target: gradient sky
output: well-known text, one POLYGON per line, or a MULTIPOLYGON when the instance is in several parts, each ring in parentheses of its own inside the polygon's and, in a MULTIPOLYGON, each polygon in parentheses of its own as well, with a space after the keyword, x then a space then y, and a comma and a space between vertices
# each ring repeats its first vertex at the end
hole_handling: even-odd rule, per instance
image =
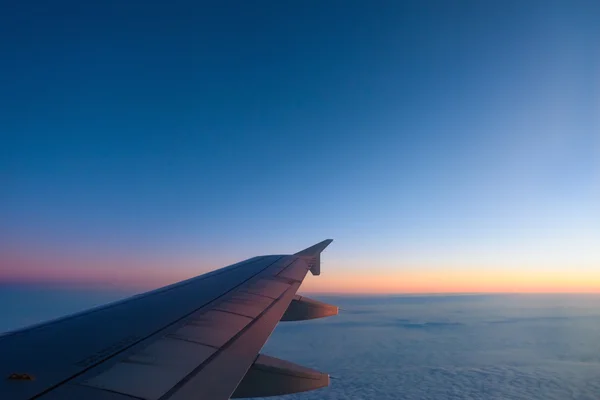
POLYGON ((600 291, 600 2, 466 1, 353 1, 163 2, 121 1, 11 2, 0 15, 0 280, 159 286, 259 254, 294 252, 328 237, 336 239, 324 255, 323 276, 306 280, 305 291, 340 292, 600 291))

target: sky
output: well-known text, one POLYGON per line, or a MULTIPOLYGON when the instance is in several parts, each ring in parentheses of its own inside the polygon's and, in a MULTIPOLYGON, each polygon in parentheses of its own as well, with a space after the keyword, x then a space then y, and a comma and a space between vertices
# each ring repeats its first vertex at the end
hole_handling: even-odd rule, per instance
POLYGON ((322 277, 309 277, 301 288, 307 292, 366 293, 501 292, 600 292, 600 49, 600 3, 588 1, 460 1, 195 2, 191 1, 13 2, 0 14, 0 282, 79 286, 102 285, 148 289, 190 277, 260 254, 293 253, 329 237, 336 240, 323 255, 322 277))

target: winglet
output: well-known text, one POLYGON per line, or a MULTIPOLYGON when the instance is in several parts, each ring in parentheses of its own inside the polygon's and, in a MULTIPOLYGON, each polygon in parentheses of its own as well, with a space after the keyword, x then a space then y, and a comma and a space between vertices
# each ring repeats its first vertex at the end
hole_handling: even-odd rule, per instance
POLYGON ((313 275, 320 275, 320 255, 323 250, 334 240, 332 239, 328 239, 321 242, 299 252, 294 254, 295 255, 307 259, 309 263, 310 269, 313 275))

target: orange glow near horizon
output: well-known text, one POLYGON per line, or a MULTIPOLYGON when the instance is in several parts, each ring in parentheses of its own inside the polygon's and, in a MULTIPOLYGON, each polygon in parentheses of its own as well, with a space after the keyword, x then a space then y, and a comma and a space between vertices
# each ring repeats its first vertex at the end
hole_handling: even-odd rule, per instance
MULTIPOLYGON (((322 269, 322 276, 314 277, 309 273, 300 290, 305 293, 389 294, 398 293, 540 293, 600 292, 600 271, 589 267, 578 270, 574 268, 502 268, 497 266, 485 268, 451 266, 402 268, 382 267, 359 268, 355 265, 344 268, 347 263, 327 262, 322 269)), ((158 259, 145 260, 138 258, 92 258, 81 255, 66 258, 55 254, 34 255, 30 254, 0 252, 0 282, 64 284, 81 287, 106 286, 149 290, 196 276, 227 264, 224 260, 158 259)))
POLYGON ((385 294, 402 293, 546 293, 554 292, 559 293, 600 292, 600 272, 588 272, 580 275, 563 271, 511 271, 495 269, 481 270, 463 269, 431 268, 425 271, 404 270, 396 273, 375 274, 369 271, 355 271, 336 276, 325 274, 316 278, 308 277, 302 287, 305 292, 377 293, 385 294))

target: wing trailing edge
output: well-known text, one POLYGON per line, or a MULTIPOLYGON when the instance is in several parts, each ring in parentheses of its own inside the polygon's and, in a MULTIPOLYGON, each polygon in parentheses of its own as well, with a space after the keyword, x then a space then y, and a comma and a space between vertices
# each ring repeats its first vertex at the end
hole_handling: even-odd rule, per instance
MULTIPOLYGON (((260 354, 237 387, 231 398, 247 398, 277 396, 313 390, 329 386, 330 378, 328 374, 314 370, 283 360, 260 354)), ((295 295, 285 312, 279 321, 301 321, 338 315, 338 307, 302 296, 295 295)), ((293 255, 300 258, 307 264, 301 263, 299 265, 308 265, 313 275, 320 275, 320 253, 334 240, 328 239, 314 245, 293 255)), ((303 279, 306 274, 306 269, 302 269, 301 278, 294 278, 294 271, 277 275, 286 278, 303 279)))
POLYGON ((277 396, 296 393, 313 390, 325 387, 329 385, 329 375, 283 360, 260 354, 236 389, 231 398, 244 398, 277 396))
POLYGON ((337 315, 339 310, 337 306, 332 305, 309 298, 305 296, 296 295, 288 307, 281 320, 282 321, 299 321, 322 318, 337 315))

